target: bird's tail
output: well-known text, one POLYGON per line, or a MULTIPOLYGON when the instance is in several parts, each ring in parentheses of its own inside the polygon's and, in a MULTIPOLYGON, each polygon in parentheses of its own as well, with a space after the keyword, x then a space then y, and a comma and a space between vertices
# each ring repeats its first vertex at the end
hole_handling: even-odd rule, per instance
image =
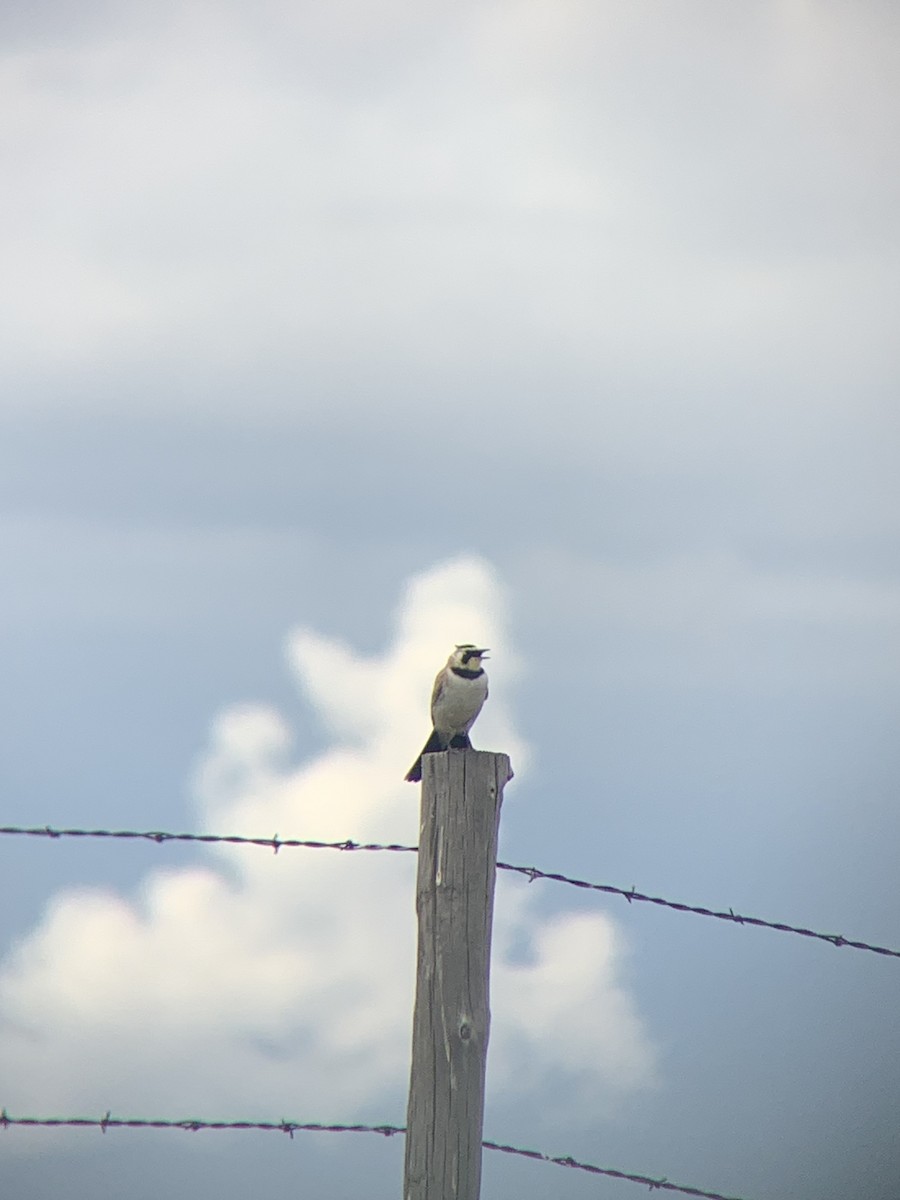
MULTIPOLYGON (((422 758, 425 754, 444 751, 447 747, 437 731, 433 729, 422 751, 405 777, 406 781, 417 782, 422 779, 422 758)), ((451 745, 455 743, 456 739, 452 740, 451 745)))

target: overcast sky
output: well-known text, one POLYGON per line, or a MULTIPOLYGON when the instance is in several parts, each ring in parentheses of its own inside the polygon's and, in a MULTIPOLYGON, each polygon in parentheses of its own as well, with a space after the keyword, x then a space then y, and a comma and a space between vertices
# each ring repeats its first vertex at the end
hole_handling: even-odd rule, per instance
MULTIPOLYGON (((500 838, 505 860, 899 948, 900 523, 897 286, 900 251, 900 9, 882 1, 544 0, 442 4, 220 0, 146 4, 0 5, 0 776, 0 824, 193 830, 265 836, 415 842, 419 794, 402 778, 427 733, 431 679, 456 641, 490 645, 491 695, 472 740, 513 757, 500 838)), ((413 856, 0 838, 0 1102, 11 1114, 404 1123, 415 950, 413 856)), ((896 1200, 900 1192, 900 1013, 896 959, 507 876, 498 881, 486 1137, 755 1200, 896 1200)), ((400 1194, 403 1143, 359 1136, 10 1131, 0 1132, 0 1190, 18 1200, 224 1200, 286 1193, 393 1200, 400 1194)), ((636 1186, 487 1154, 483 1200, 626 1198, 636 1186)))

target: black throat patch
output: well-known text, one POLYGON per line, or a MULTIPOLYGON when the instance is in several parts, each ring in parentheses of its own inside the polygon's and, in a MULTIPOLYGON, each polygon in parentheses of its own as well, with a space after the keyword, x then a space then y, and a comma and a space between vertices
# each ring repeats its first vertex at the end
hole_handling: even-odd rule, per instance
POLYGON ((466 679, 473 680, 485 674, 483 668, 472 670, 453 666, 451 670, 456 676, 466 679))

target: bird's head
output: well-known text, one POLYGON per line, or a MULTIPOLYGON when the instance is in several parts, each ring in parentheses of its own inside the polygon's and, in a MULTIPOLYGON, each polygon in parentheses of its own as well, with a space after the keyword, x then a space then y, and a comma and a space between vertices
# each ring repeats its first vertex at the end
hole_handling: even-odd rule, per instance
POLYGON ((469 644, 456 645, 447 665, 466 670, 477 670, 481 668, 483 658, 487 657, 488 650, 469 644))

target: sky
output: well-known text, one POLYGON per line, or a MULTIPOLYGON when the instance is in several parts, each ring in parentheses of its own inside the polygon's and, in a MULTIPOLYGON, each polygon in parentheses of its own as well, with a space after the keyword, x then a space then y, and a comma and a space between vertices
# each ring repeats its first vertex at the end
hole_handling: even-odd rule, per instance
MULTIPOLYGON (((427 734, 431 679, 457 641, 490 645, 491 694, 472 741, 513 758, 499 839, 505 861, 900 949, 897 871, 900 677, 897 283, 900 254, 900 12, 887 2, 543 0, 417 5, 405 2, 38 3, 0 6, 0 745, 0 823, 415 843, 419 792, 402 778, 427 734)), ((414 858, 410 855, 0 837, 0 1105, 13 1115, 403 1124, 415 963, 414 858)), ((496 904, 485 1137, 752 1200, 896 1200, 900 1192, 900 1046, 895 959, 500 873, 496 904)), ((396 1198, 402 1185, 402 1141, 358 1135, 25 1130, 0 1130, 0 1192, 24 1200, 275 1195, 396 1198)), ((486 1153, 483 1200, 625 1199, 636 1185, 486 1153)))

